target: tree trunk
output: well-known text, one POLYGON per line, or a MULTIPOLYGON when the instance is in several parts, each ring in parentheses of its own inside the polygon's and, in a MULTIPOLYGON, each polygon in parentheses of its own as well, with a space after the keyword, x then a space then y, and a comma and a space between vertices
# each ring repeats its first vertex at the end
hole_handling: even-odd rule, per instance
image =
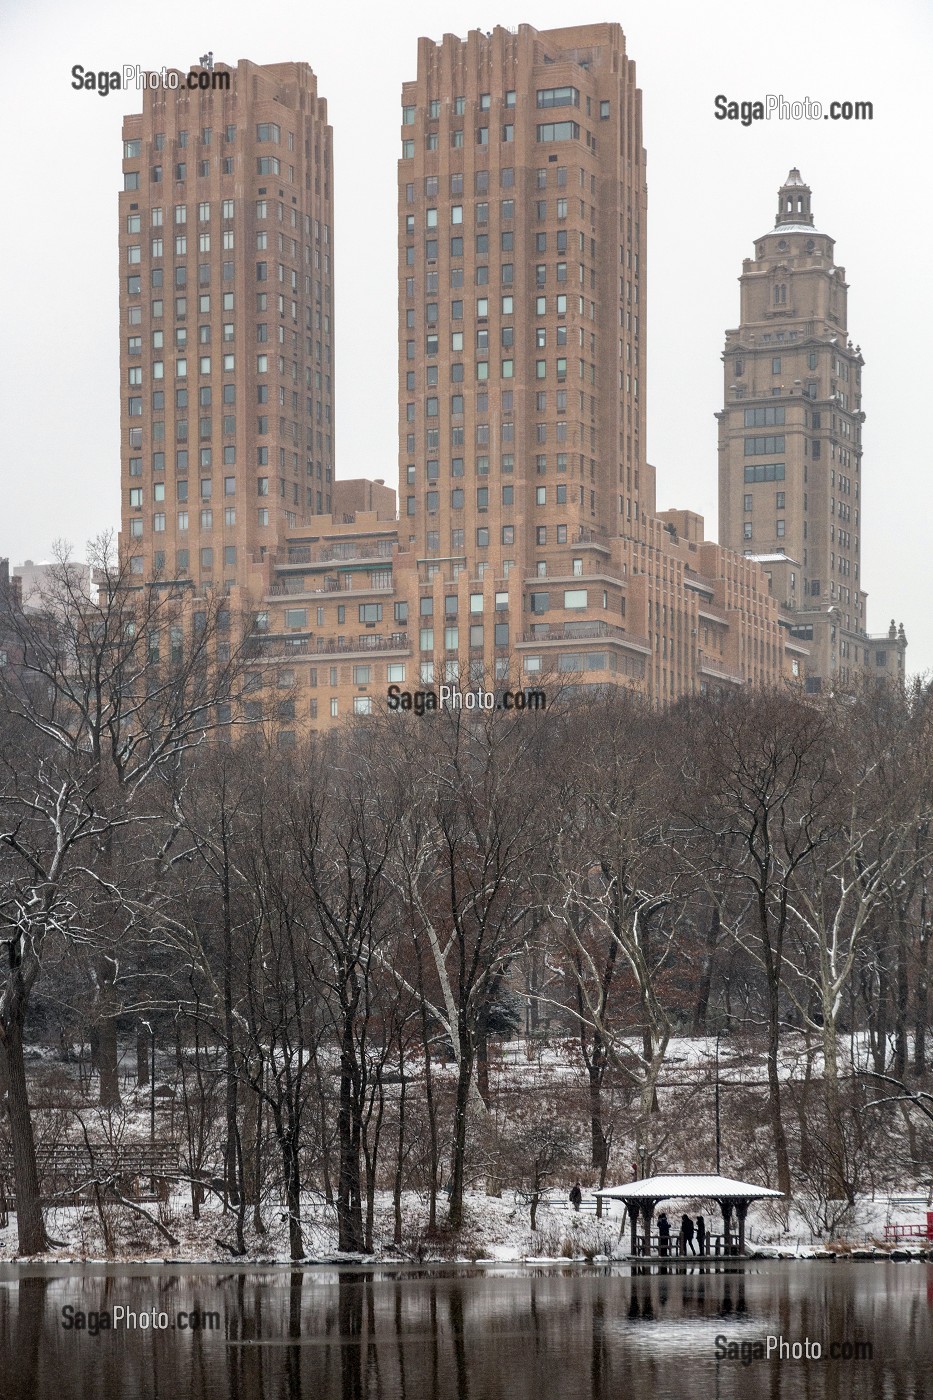
POLYGON ((461 1052, 457 1085, 453 1142, 449 1221, 452 1228, 459 1229, 463 1223, 463 1207, 467 1126, 467 1114, 472 1080, 473 1060, 473 1050, 466 1038, 461 1038, 461 1052))
MULTIPOLYGON (((913 1071, 918 1076, 925 1075, 927 1067, 926 1045, 929 1019, 929 955, 930 931, 925 917, 921 917, 921 922, 918 943, 918 960, 919 964, 917 977, 915 1034, 913 1071)), ((925 899, 921 907, 921 916, 925 915, 925 899)))
POLYGON ((340 1095, 338 1119, 339 1149, 339 1172, 337 1202, 339 1248, 341 1252, 362 1253, 364 1248, 360 1169, 361 1131, 358 1108, 358 1095, 354 1092, 358 1071, 354 1055, 352 1011, 345 1014, 342 1040, 340 1074, 340 1095))
POLYGON ((591 1128, 591 1164, 593 1168, 604 1173, 607 1159, 607 1144, 602 1122, 602 1104, 601 1089, 604 1067, 604 1057, 594 1043, 593 1053, 588 1066, 590 1120, 591 1128))
POLYGON ((694 1008, 692 1034, 696 1036, 705 1034, 715 958, 721 930, 720 915, 718 905, 714 905, 706 935, 703 956, 701 964, 696 1004, 694 1008))
POLYGON ((488 1035, 486 1018, 485 1013, 480 1020, 477 1037, 476 1062, 477 1088, 484 1105, 488 1108, 491 1102, 490 1097, 488 1054, 488 1035))
POLYGON ((404 1053, 400 1050, 399 1062, 400 1082, 396 1155, 393 1195, 394 1229, 393 1242, 396 1247, 401 1246, 403 1237, 402 1196, 403 1169, 405 1150, 405 1123, 407 1081, 405 1075, 404 1053))
POLYGON ((102 1006, 103 1014, 99 1023, 98 1053, 99 1057, 99 1103, 102 1108, 120 1108, 121 1102, 119 1083, 117 1024, 114 1017, 106 1013, 106 1007, 102 1006))
POLYGON ((778 1189, 788 1198, 791 1194, 791 1183, 788 1148, 782 1110, 782 1088, 779 1071, 780 1037, 780 999, 783 937, 783 923, 779 924, 772 942, 767 905, 766 888, 760 887, 758 891, 758 922, 762 946, 762 959, 766 977, 768 1026, 767 1043, 768 1111, 775 1155, 778 1189))
POLYGON ((829 1014, 825 1014, 823 1023, 824 1093, 827 1122, 827 1149, 830 1199, 841 1200, 849 1196, 845 1180, 845 1159, 838 1071, 836 1030, 834 1021, 829 1014))
POLYGON ((775 1154, 778 1189, 786 1196, 791 1196, 791 1184, 788 1148, 782 1113, 781 1083, 779 1072, 780 1034, 778 988, 773 978, 769 975, 768 1010, 767 1069, 769 1091, 768 1111, 775 1154))
POLYGON ((366 1168, 366 1205, 364 1229, 364 1245, 366 1253, 373 1254, 375 1198, 379 1150, 385 1110, 385 1092, 382 1080, 382 1071, 380 1067, 377 1071, 377 1081, 376 1085, 377 1105, 374 1125, 370 1135, 370 1126, 372 1122, 372 1106, 368 1116, 363 1135, 363 1145, 366 1168))
POLYGON ((261 1190, 263 1174, 262 1124, 265 1101, 262 1094, 256 1093, 256 1114, 251 1158, 253 1174, 251 1189, 253 1204, 253 1229, 260 1235, 265 1233, 261 1212, 261 1190))
MULTIPOLYGON (((434 1096, 432 1066, 425 1002, 422 995, 420 1003, 425 1072, 425 1100, 428 1119, 430 1159, 430 1177, 428 1230, 433 1233, 437 1227, 437 1193, 440 1156, 436 1106, 434 1096)), ((419 967, 419 990, 420 988, 420 965, 419 967)))
MULTIPOLYGON (((243 1196, 242 1169, 242 1147, 238 1119, 238 1085, 235 1058, 235 1023, 233 1011, 233 937, 229 864, 227 846, 227 814, 223 810, 221 826, 224 858, 222 869, 223 967, 223 1001, 225 1068, 225 1105, 226 1137, 224 1163, 225 1193, 230 1205, 239 1207, 243 1196)), ((238 1217, 242 1222, 242 1214, 238 1212, 238 1217)))
POLYGON ((8 1090, 8 1106, 16 1198, 19 1255, 33 1255, 45 1252, 49 1247, 43 1219, 34 1139, 24 1061, 22 1012, 25 1008, 14 1004, 0 1028, 0 1047, 4 1056, 8 1090))
POLYGON ((239 1168, 241 1159, 238 1114, 238 1085, 232 1044, 228 1041, 225 1047, 225 1108, 226 1136, 224 1156, 224 1168, 225 1194, 230 1205, 234 1207, 239 1205, 241 1193, 240 1173, 239 1168))
POLYGON ((303 1232, 301 1222, 301 1192, 299 1146, 296 1132, 290 1130, 286 1134, 282 1145, 287 1207, 289 1219, 289 1233, 290 1257, 292 1261, 301 1260, 304 1256, 303 1232))
POLYGON ((895 1015, 895 1051, 893 1073, 895 1078, 902 1080, 906 1077, 909 1052, 908 1045, 909 984, 908 967, 908 921, 903 910, 897 952, 896 1008, 895 1015))

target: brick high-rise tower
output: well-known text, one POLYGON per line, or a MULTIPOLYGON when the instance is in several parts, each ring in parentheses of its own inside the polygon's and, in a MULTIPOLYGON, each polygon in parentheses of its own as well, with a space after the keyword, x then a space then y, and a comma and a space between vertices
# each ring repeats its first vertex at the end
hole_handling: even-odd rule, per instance
POLYGON ((259 65, 243 60, 235 68, 217 67, 207 90, 186 88, 145 89, 143 111, 123 120, 124 187, 119 200, 121 381, 122 541, 140 575, 207 586, 242 582, 251 563, 279 546, 285 531, 331 509, 334 456, 332 134, 315 76, 306 63, 259 65))
POLYGON ((415 551, 422 583, 438 580, 436 600, 421 599, 422 680, 434 679, 429 655, 445 633, 448 679, 457 673, 468 630, 470 666, 474 674, 507 675, 507 651, 519 641, 535 578, 571 574, 570 549, 591 538, 619 535, 654 500, 644 458, 645 271, 646 193, 640 93, 618 24, 597 24, 540 32, 529 26, 419 41, 417 79, 404 85, 399 167, 399 284, 400 542, 415 551))
POLYGON ((719 415, 719 503, 720 543, 759 560, 770 576, 772 591, 795 618, 792 633, 808 644, 807 687, 814 692, 835 681, 846 686, 865 670, 903 676, 904 631, 872 639, 866 633, 866 594, 861 574, 862 499, 862 354, 848 336, 846 270, 835 263, 833 239, 815 227, 810 189, 793 168, 779 191, 775 227, 756 242, 755 257, 742 263, 740 326, 725 333, 725 407, 719 415))

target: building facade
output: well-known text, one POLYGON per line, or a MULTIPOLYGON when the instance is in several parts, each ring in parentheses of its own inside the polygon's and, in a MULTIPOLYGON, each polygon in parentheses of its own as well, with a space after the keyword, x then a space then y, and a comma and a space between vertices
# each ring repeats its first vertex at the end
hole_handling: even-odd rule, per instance
POLYGON ((260 66, 243 60, 234 68, 217 66, 207 89, 145 88, 142 114, 126 116, 123 128, 123 189, 119 196, 122 542, 140 575, 202 588, 239 585, 257 558, 277 551, 288 530, 332 509, 334 464, 332 134, 314 73, 304 62, 260 66))
POLYGON ((904 628, 873 638, 867 632, 867 599, 861 565, 863 493, 862 450, 862 353, 848 335, 846 270, 835 263, 833 239, 815 228, 810 189, 793 168, 779 192, 775 227, 756 241, 754 258, 743 261, 739 327, 726 332, 723 409, 719 415, 719 533, 722 544, 757 560, 765 570, 776 598, 792 616, 792 633, 810 647, 805 679, 811 692, 832 684, 848 685, 865 672, 904 677, 904 628))
POLYGON ((398 176, 399 496, 382 481, 333 480, 333 380, 329 373, 333 299, 328 128, 309 68, 239 64, 209 127, 237 149, 243 181, 226 188, 224 164, 172 193, 171 218, 223 229, 231 199, 233 245, 203 268, 179 251, 161 276, 173 282, 171 314, 152 277, 158 260, 139 233, 170 200, 140 191, 161 135, 179 169, 182 129, 207 148, 205 111, 194 117, 171 95, 125 124, 125 177, 137 174, 120 203, 123 298, 123 393, 143 399, 139 411, 124 406, 124 548, 140 559, 141 583, 188 589, 193 599, 222 587, 245 620, 252 656, 241 715, 291 744, 303 732, 385 709, 390 687, 572 691, 583 685, 625 685, 659 704, 702 690, 802 679, 810 648, 759 561, 704 539, 702 518, 688 511, 655 509, 655 468, 645 460, 646 186, 640 95, 620 27, 603 24, 540 32, 529 26, 419 42, 417 75, 402 92, 398 176), (184 407, 205 441, 183 447, 178 423, 184 407), (209 364, 182 354, 194 325, 209 364), (204 277, 195 318, 183 288, 204 277), (156 350, 174 395, 154 387, 156 350), (212 358, 230 329, 231 362, 212 358), (262 165, 272 148, 281 152, 275 177, 262 165), (190 408, 196 382, 202 415, 190 408))
MULTIPOLYGON (((419 42, 417 77, 403 86, 399 202, 399 470, 402 542, 412 548, 425 581, 438 580, 422 667, 454 679, 467 652, 474 674, 506 676, 510 653, 532 627, 563 615, 529 579, 571 577, 576 545, 618 536, 626 519, 637 519, 644 472, 644 316, 646 189, 640 94, 619 25, 603 24, 540 32, 530 26, 419 42), (457 637, 457 647, 435 648, 441 630, 457 637)), ((586 604, 575 620, 596 619, 586 604)), ((620 618, 618 593, 607 609, 620 618)))

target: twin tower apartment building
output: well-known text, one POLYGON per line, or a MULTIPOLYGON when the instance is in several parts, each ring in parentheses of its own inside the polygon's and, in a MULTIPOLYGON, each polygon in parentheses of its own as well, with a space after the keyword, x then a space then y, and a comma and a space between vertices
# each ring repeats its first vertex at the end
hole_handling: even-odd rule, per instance
POLYGON ((618 24, 537 31, 529 25, 419 43, 417 77, 402 87, 398 173, 398 484, 335 477, 335 267, 332 133, 314 73, 305 63, 236 64, 226 88, 145 90, 143 113, 125 118, 121 204, 122 548, 139 587, 171 588, 195 600, 222 589, 253 635, 252 718, 268 718, 283 739, 385 707, 388 689, 630 685, 661 704, 693 691, 794 679, 811 690, 852 682, 863 671, 903 675, 904 632, 868 637, 860 567, 861 355, 847 337, 845 276, 810 211, 810 192, 794 170, 780 192, 777 219, 743 267, 740 327, 727 333, 719 460, 721 545, 704 539, 702 518, 688 511, 656 512, 654 468, 646 461, 647 210, 641 98, 618 24))

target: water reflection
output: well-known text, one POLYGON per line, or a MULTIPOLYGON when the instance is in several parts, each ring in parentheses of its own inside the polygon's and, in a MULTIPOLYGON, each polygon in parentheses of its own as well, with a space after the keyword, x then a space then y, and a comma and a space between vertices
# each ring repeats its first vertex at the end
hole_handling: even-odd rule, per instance
POLYGON ((557 1266, 544 1270, 490 1269, 227 1271, 197 1267, 65 1272, 0 1270, 0 1398, 6 1400, 86 1400, 91 1396, 151 1400, 174 1394, 196 1400, 577 1400, 617 1400, 628 1394, 666 1400, 851 1396, 856 1400, 933 1400, 933 1269, 928 1265, 774 1264, 749 1266, 661 1266, 599 1271, 557 1266), (771 1333, 792 1342, 869 1341, 874 1357, 849 1363, 742 1360, 771 1333), (139 1314, 156 1309, 177 1325, 94 1332, 89 1319, 122 1307, 139 1314), (179 1313, 219 1313, 218 1330, 187 1329, 176 1322, 179 1313), (86 1326, 64 1327, 63 1307, 85 1318, 86 1326), (717 1358, 719 1337, 734 1350, 717 1358))

